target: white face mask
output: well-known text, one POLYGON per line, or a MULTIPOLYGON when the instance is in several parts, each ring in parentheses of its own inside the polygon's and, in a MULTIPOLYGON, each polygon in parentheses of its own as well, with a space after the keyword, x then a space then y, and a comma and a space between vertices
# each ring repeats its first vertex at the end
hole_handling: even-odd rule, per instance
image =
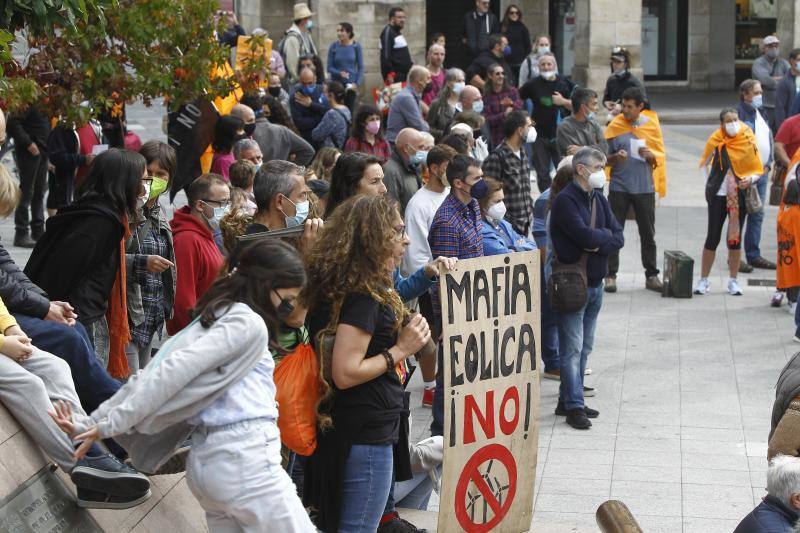
POLYGON ((588 179, 588 183, 591 188, 594 189, 602 188, 605 184, 606 180, 606 175, 603 170, 599 170, 589 175, 588 179))
POLYGON ((553 71, 548 71, 544 72, 544 71, 540 72, 541 76, 546 80, 551 80, 555 79, 556 75, 556 71, 555 70, 553 71))
POLYGON ((534 126, 530 126, 527 132, 526 138, 525 141, 526 143, 531 144, 535 142, 537 138, 537 131, 535 127, 534 126))
POLYGON ((489 207, 486 212, 487 217, 493 220, 498 221, 502 220, 506 214, 507 210, 506 206, 503 201, 501 201, 489 207))
POLYGON ((738 120, 738 121, 725 123, 725 130, 728 135, 732 137, 737 135, 740 129, 740 124, 738 120))
POLYGON ((465 86, 465 82, 456 82, 453 87, 453 92, 458 95, 459 95, 465 86))

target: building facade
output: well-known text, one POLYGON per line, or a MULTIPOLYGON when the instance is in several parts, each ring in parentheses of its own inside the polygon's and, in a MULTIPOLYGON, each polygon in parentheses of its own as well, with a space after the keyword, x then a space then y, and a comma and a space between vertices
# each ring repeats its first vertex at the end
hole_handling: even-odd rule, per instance
MULTIPOLYGON (((784 58, 795 45, 800 46, 800 0, 492 0, 491 9, 501 18, 509 4, 518 4, 532 36, 543 34, 551 35, 560 71, 582 85, 601 90, 610 72, 609 55, 614 46, 624 46, 632 53, 634 72, 644 77, 649 89, 729 90, 748 77, 753 60, 761 53, 759 43, 764 36, 775 33, 780 39, 784 58)), ((378 40, 391 6, 403 6, 408 14, 405 34, 416 62, 424 63, 426 45, 433 33, 444 32, 448 46, 448 65, 461 66, 461 27, 463 15, 474 7, 474 0, 310 0, 310 5, 315 14, 314 37, 324 61, 328 47, 336 38, 337 23, 347 21, 354 25, 357 40, 363 45, 367 74, 367 90, 381 85, 378 40)), ((291 23, 293 0, 234 0, 234 6, 246 30, 261 27, 267 28, 276 44, 291 23)))

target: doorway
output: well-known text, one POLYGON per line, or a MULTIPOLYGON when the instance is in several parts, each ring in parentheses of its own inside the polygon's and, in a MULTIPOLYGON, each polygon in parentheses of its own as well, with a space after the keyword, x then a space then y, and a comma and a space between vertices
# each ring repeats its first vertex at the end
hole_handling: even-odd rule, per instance
MULTIPOLYGON (((443 33, 446 40, 446 53, 445 66, 466 69, 468 60, 465 48, 462 43, 463 33, 463 22, 465 14, 475 9, 475 0, 426 0, 426 51, 430 44, 433 36, 438 33, 443 33)), ((491 0, 490 10, 500 21, 500 0, 491 0)))

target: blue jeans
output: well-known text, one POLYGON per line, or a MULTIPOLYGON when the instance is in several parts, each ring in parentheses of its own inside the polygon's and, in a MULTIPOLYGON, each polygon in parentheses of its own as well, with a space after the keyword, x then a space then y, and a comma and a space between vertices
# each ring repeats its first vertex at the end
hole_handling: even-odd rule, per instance
POLYGON ((555 314, 550 305, 546 290, 547 285, 544 274, 544 265, 542 265, 540 278, 541 280, 540 290, 541 310, 541 354, 544 365, 544 372, 551 372, 560 369, 561 365, 559 353, 559 346, 558 331, 555 314))
MULTIPOLYGON (((428 473, 415 473, 412 479, 400 482, 396 482, 394 486, 394 496, 398 498, 397 507, 409 509, 427 510, 430 497, 433 490, 433 481, 428 473)), ((439 471, 441 474, 441 466, 438 466, 439 471)))
POLYGON ((68 363, 79 399, 86 412, 90 414, 102 403, 115 394, 121 386, 120 382, 111 377, 98 360, 83 325, 76 323, 73 327, 25 315, 13 313, 20 327, 31 339, 33 344, 42 350, 53 354, 68 363))
POLYGON ((338 532, 343 533, 375 532, 380 523, 392 484, 393 460, 393 448, 391 444, 379 445, 367 445, 357 444, 352 446, 345 464, 342 485, 342 506, 338 532))
POLYGON ((603 295, 603 284, 596 287, 589 287, 587 291, 587 302, 582 309, 574 313, 562 314, 556 313, 561 361, 561 375, 559 395, 559 402, 563 402, 565 410, 584 409, 583 390, 583 380, 588 356, 592 350, 597 319, 602 305, 603 295))
POLYGON ((437 353, 437 363, 436 384, 434 393, 434 397, 432 409, 431 436, 442 436, 444 428, 444 383, 443 376, 444 372, 443 355, 443 344, 439 341, 437 353))
MULTIPOLYGON (((763 208, 760 212, 753 214, 746 214, 746 228, 744 234, 744 245, 746 258, 748 262, 754 261, 761 256, 760 246, 761 232, 764 215, 763 208)), ((768 181, 768 172, 762 175, 756 185, 762 204, 766 204, 766 192, 768 181)))

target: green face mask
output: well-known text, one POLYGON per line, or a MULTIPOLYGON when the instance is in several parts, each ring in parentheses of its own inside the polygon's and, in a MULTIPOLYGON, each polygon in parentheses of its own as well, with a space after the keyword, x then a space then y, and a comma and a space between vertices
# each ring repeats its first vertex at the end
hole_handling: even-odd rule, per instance
POLYGON ((167 191, 168 185, 168 181, 165 179, 157 176, 153 176, 152 179, 148 200, 159 197, 162 194, 167 191))

